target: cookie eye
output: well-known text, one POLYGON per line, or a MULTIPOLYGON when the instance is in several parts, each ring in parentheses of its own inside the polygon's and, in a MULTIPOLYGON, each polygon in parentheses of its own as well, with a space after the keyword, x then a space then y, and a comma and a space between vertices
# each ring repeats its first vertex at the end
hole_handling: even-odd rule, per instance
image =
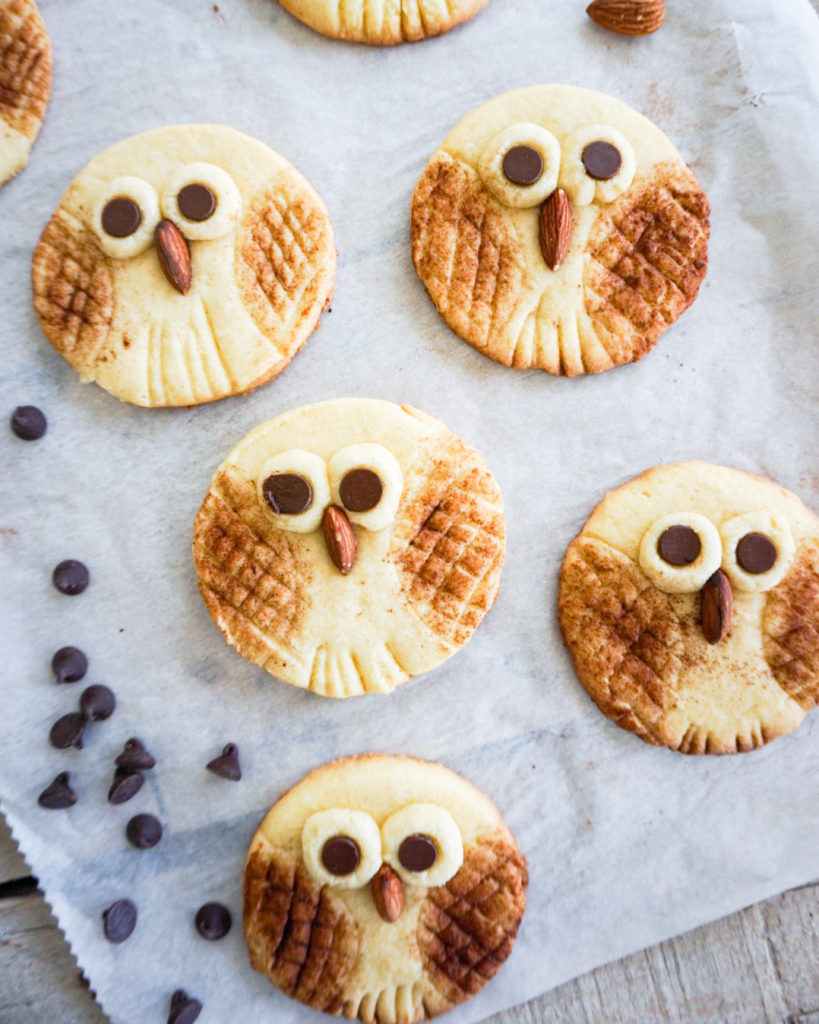
POLYGON ((347 809, 336 808, 317 812, 308 818, 302 829, 302 855, 308 870, 320 883, 345 888, 358 888, 368 883, 382 864, 381 836, 376 822, 367 813, 347 809))
POLYGON ((408 885, 436 886, 443 884, 456 874, 463 862, 463 844, 460 831, 451 813, 438 805, 426 803, 409 804, 392 815, 382 825, 381 833, 384 850, 384 862, 390 864, 408 885))
POLYGON ((381 530, 394 520, 403 488, 403 473, 395 457, 384 447, 369 442, 345 447, 334 454, 328 462, 329 482, 333 501, 345 509, 351 521, 370 530, 381 530))
POLYGON ((210 240, 223 236, 235 227, 241 214, 241 198, 233 179, 221 168, 212 164, 201 162, 188 164, 178 169, 167 183, 162 195, 161 206, 163 216, 175 223, 188 240, 210 240))
POLYGON ((613 127, 602 125, 592 125, 576 130, 566 140, 563 147, 563 160, 560 173, 560 184, 574 205, 587 205, 596 200, 603 203, 611 202, 625 191, 632 183, 636 168, 636 160, 633 149, 626 138, 613 127))
POLYGON ((510 207, 525 208, 536 206, 552 193, 557 185, 560 162, 560 147, 555 136, 537 124, 520 123, 511 126, 494 137, 485 148, 479 162, 478 171, 483 181, 501 202, 510 207))
POLYGON ((793 558, 795 545, 791 532, 786 522, 766 512, 757 511, 735 517, 722 524, 721 531, 723 550, 722 567, 735 587, 740 590, 758 592, 770 590, 782 580, 793 558))
POLYGON ((320 526, 325 508, 330 502, 330 492, 327 475, 327 466, 321 458, 313 453, 297 449, 293 449, 271 457, 264 465, 258 479, 258 489, 259 499, 263 507, 279 528, 300 533, 311 532, 320 526))
POLYGON ((722 546, 717 529, 709 519, 697 513, 679 512, 664 516, 655 521, 644 535, 640 544, 639 557, 641 568, 655 586, 666 593, 686 593, 698 591, 719 567, 722 559, 722 546))
POLYGON ((153 234, 159 219, 159 203, 155 190, 146 180, 132 176, 122 176, 111 182, 98 202, 93 215, 94 227, 105 255, 118 259, 130 258, 137 255, 153 244, 153 234))

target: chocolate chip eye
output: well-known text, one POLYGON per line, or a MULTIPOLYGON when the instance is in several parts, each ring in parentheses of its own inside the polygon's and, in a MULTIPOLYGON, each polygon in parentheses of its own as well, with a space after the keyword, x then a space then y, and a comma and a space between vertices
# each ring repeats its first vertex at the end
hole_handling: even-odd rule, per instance
POLYGON ((177 204, 182 215, 190 221, 201 222, 208 220, 216 210, 217 202, 214 192, 208 187, 200 183, 191 183, 182 188, 177 196, 177 204))
POLYGON ((777 548, 771 540, 763 534, 752 531, 741 538, 736 547, 736 560, 739 566, 746 572, 753 575, 759 575, 771 570, 777 559, 777 548))
POLYGON ((322 847, 321 854, 322 865, 333 875, 343 876, 351 874, 355 871, 361 859, 361 854, 357 843, 351 838, 347 836, 334 836, 327 840, 322 847))
POLYGON ((398 857, 402 866, 409 871, 422 872, 432 867, 438 857, 438 849, 436 844, 428 835, 414 834, 403 840, 398 852, 398 857))
POLYGON ((673 566, 686 566, 692 564, 699 556, 702 548, 702 544, 699 536, 690 526, 676 525, 668 528, 661 534, 657 542, 657 552, 665 562, 673 566))
POLYGON ((518 145, 509 149, 503 158, 502 165, 503 172, 508 181, 516 185, 527 186, 533 185, 542 177, 544 169, 544 162, 541 153, 532 146, 518 145))
POLYGON ((296 473, 274 473, 266 478, 262 486, 263 493, 272 510, 277 514, 296 515, 304 512, 311 507, 313 500, 313 489, 308 479, 296 473))
POLYGON ((134 200, 125 196, 117 196, 108 201, 103 209, 101 219, 102 227, 107 234, 115 238, 125 238, 135 233, 142 222, 142 212, 134 200))
POLYGON ((355 512, 366 512, 376 507, 380 502, 383 492, 383 482, 377 473, 370 468, 360 467, 348 471, 343 477, 339 486, 339 495, 343 504, 348 511, 355 512))
POLYGON ((597 140, 586 145, 582 153, 582 161, 588 175, 597 180, 605 181, 614 177, 620 169, 622 164, 622 157, 620 151, 611 143, 601 140, 597 140))

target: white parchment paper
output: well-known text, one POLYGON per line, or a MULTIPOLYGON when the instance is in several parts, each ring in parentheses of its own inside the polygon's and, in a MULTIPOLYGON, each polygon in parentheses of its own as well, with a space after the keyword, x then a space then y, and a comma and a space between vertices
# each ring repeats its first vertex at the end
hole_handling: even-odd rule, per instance
POLYGON ((657 462, 696 457, 768 474, 819 508, 816 240, 819 223, 819 25, 806 0, 688 0, 670 3, 666 26, 654 37, 629 41, 604 33, 585 19, 583 1, 494 0, 474 22, 438 40, 386 51, 334 43, 311 33, 269 0, 128 0, 40 0, 55 48, 55 87, 46 123, 29 168, 0 192, 0 377, 5 417, 20 403, 39 404, 50 418, 47 437, 29 445, 0 430, 3 461, 0 580, 4 628, 2 797, 4 811, 101 1003, 115 1024, 163 1022, 172 990, 182 985, 206 1003, 202 1021, 304 1022, 320 1018, 282 996, 248 967, 240 926, 240 877, 246 846, 265 809, 306 771, 330 758, 370 750, 413 753, 459 770, 497 801, 531 863, 530 901, 514 954, 494 983, 449 1019, 464 1024, 526 999, 593 967, 819 875, 819 716, 812 714, 797 733, 749 756, 693 759, 652 748, 606 721, 580 688, 554 621, 557 575, 566 546, 604 492, 657 462), (408 401, 441 418, 485 456, 503 487, 508 517, 508 554, 500 600, 467 648, 438 670, 384 697, 328 702, 277 683, 227 648, 200 601, 189 554, 192 521, 217 464, 250 427, 290 407, 343 394, 408 401), (458 118, 500 90, 551 80, 607 90, 654 118, 693 165, 714 206, 710 270, 698 300, 640 364, 569 382, 503 368, 476 353, 444 328, 414 274, 408 248, 410 193, 428 157, 458 118), (158 123, 224 121, 265 141, 292 160, 325 197, 335 224, 340 263, 332 312, 281 379, 249 396, 191 410, 147 411, 123 405, 75 375, 43 338, 30 304, 29 261, 39 233, 75 172, 103 147, 158 123), (55 687, 48 666, 54 649, 74 643, 90 654, 89 682, 109 683, 120 700, 114 718, 91 729, 84 751, 55 751, 46 742, 51 722, 74 707, 83 685, 55 687), (139 796, 119 808, 105 803, 114 757, 128 736, 141 736, 159 761, 139 796), (234 910, 235 928, 222 943, 205 944, 192 928, 195 909, 215 898, 234 910), (103 940, 99 914, 121 896, 139 905, 139 927, 122 947, 103 940), (82 597, 64 598, 50 585, 51 568, 66 556, 88 563, 93 584, 82 597), (139 811, 158 813, 167 833, 154 851, 136 851, 124 840, 124 822, 139 811), (70 770, 80 801, 68 813, 41 810, 36 795, 63 769, 70 770), (239 743, 245 775, 238 785, 213 778, 203 768, 227 740, 239 743))

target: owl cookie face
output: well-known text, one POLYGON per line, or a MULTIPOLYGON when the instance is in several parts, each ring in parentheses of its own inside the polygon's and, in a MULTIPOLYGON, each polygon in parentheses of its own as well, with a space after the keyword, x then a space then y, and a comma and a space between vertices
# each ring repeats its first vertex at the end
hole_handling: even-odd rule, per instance
POLYGON ((32 260, 35 304, 45 335, 85 380, 94 380, 120 399, 144 406, 192 405, 247 391, 279 375, 312 332, 331 294, 335 271, 335 251, 330 218, 320 197, 291 165, 261 143, 222 125, 191 125, 159 128, 128 139, 97 156, 75 179, 43 233, 32 260))
POLYGON ((453 435, 443 424, 416 410, 377 400, 342 399, 296 409, 260 426, 245 437, 218 469, 195 523, 193 552, 200 588, 208 610, 231 646, 281 680, 324 696, 343 697, 372 692, 388 692, 411 677, 436 666, 466 643, 497 595, 505 545, 505 530, 501 496, 496 482, 476 452, 453 435))
POLYGON ((0 6, 0 185, 23 168, 28 160, 32 145, 40 129, 51 90, 52 70, 51 46, 45 25, 33 0, 5 0, 0 6))
POLYGON ((639 113, 603 93, 566 86, 538 86, 504 93, 473 111, 456 126, 430 160, 414 191, 411 218, 413 260, 418 274, 447 326, 477 349, 504 365, 571 376, 601 371, 642 358, 663 332, 693 302, 707 267, 708 203, 694 176, 664 134, 639 113))
POLYGON ((819 699, 819 520, 796 496, 763 477, 695 461, 653 468, 607 496, 569 547, 561 574, 559 604, 560 627, 582 683, 604 713, 646 741, 689 753, 728 753, 750 750, 796 728, 819 699))
POLYGON ((311 28, 330 38, 379 45, 392 45, 407 41, 417 41, 444 33, 472 17, 486 4, 488 0, 447 0, 446 4, 437 0, 401 0, 400 4, 391 0, 279 0, 282 7, 311 28))
POLYGON ((379 1024, 412 1024, 438 1015, 476 994, 494 975, 511 952, 525 906, 527 867, 514 839, 493 805, 463 778, 439 765, 405 757, 371 755, 332 762, 309 774, 273 806, 251 842, 244 874, 244 926, 252 965, 288 995, 320 1010, 379 1024))

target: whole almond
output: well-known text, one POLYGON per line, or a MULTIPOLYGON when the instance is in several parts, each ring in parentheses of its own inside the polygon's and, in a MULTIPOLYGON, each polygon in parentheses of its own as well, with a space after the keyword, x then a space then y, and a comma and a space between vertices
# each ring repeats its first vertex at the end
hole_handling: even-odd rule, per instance
POLYGON ((623 35, 638 36, 650 34, 658 30, 663 23, 665 16, 665 0, 593 0, 586 11, 590 19, 601 27, 623 35))
POLYGON ((561 189, 557 189, 546 199, 541 208, 539 224, 539 243, 545 261, 551 270, 557 270, 564 260, 569 248, 572 230, 572 216, 571 205, 565 192, 561 189))
POLYGON ((722 570, 717 570, 706 582, 701 592, 701 623, 704 636, 708 643, 715 644, 722 640, 729 632, 731 624, 733 608, 733 595, 731 586, 727 576, 722 570))
POLYGON ((322 525, 325 541, 330 558, 343 575, 347 575, 352 568, 356 555, 356 540, 352 525, 344 511, 337 506, 329 505, 324 513, 322 525))
POLYGON ((399 876, 390 866, 383 864, 373 878, 371 884, 372 897, 376 908, 383 920, 390 922, 397 921, 402 911, 404 900, 403 886, 399 876))
POLYGON ((155 231, 155 245, 160 265, 168 281, 183 295, 187 294, 190 286, 192 275, 192 267, 189 247, 187 241, 173 222, 163 219, 158 224, 155 231))

